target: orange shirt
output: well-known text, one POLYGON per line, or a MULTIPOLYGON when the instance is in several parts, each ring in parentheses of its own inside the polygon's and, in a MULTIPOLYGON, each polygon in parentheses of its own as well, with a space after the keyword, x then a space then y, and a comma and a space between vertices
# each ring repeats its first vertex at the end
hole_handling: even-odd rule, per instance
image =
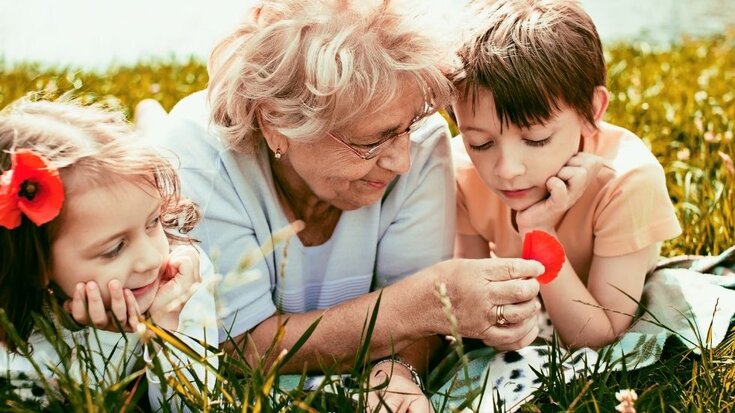
MULTIPOLYGON (((653 244, 679 236, 681 229, 667 191, 663 168, 642 141, 630 131, 603 122, 597 133, 585 139, 583 151, 601 156, 606 164, 582 196, 566 213, 556 228, 559 239, 564 246, 569 261, 581 279, 586 283, 593 255, 608 257, 619 256, 638 251, 653 244)), ((491 249, 499 257, 521 257, 522 239, 511 223, 511 211, 494 192, 485 185, 469 158, 459 136, 452 143, 458 189, 457 198, 457 233, 465 235, 478 235, 491 244, 491 249)))

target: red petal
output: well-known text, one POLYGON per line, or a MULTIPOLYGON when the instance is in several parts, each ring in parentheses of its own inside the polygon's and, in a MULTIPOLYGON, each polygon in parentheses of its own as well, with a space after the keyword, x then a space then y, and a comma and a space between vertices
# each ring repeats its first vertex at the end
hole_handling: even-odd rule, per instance
POLYGON ((48 167, 44 158, 28 150, 20 150, 13 154, 13 172, 11 188, 15 185, 19 188, 23 182, 29 181, 36 185, 37 192, 32 200, 22 197, 18 197, 17 208, 25 214, 31 221, 40 226, 54 219, 60 212, 64 199, 64 191, 62 182, 56 170, 48 167))
POLYGON ((523 244, 522 254, 522 258, 535 260, 544 265, 545 271, 541 276, 537 277, 538 283, 544 284, 548 283, 555 279, 562 267, 565 261, 565 252, 563 247, 559 241, 553 236, 543 231, 535 230, 526 234, 523 244))
POLYGON ((0 187, 0 226, 4 227, 8 229, 13 229, 17 227, 21 224, 21 211, 18 207, 17 202, 17 196, 13 196, 17 191, 11 193, 10 188, 8 187, 0 187))

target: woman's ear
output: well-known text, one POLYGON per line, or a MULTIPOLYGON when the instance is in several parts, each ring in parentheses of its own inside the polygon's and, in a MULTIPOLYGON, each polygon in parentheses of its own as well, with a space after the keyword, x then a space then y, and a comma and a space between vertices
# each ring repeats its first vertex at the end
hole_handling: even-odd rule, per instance
POLYGON ((583 128, 583 135, 589 135, 594 133, 602 120, 609 104, 609 93, 605 86, 597 86, 593 93, 592 110, 594 125, 591 125, 585 122, 585 126, 583 128))
POLYGON ((273 153, 282 155, 285 154, 288 149, 289 143, 289 139, 277 131, 271 124, 264 120, 263 112, 258 110, 257 117, 258 125, 265 140, 269 148, 273 153))

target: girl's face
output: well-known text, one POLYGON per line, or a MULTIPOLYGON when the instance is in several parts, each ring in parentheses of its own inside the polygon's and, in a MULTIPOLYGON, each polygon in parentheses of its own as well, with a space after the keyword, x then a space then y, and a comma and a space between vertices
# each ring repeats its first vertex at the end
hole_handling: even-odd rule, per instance
POLYGON ((474 101, 470 98, 458 100, 454 105, 454 110, 467 152, 484 183, 492 190, 512 209, 521 211, 544 199, 548 196, 546 181, 557 173, 579 149, 582 137, 584 121, 572 109, 562 106, 552 119, 542 125, 534 125, 529 128, 520 128, 514 125, 503 125, 501 131, 501 123, 496 113, 493 96, 487 91, 479 91, 474 101))
POLYGON ((66 202, 62 213, 58 236, 51 246, 53 266, 52 279, 68 296, 72 296, 77 283, 95 281, 99 286, 105 306, 109 309, 110 301, 108 283, 114 279, 119 280, 123 288, 132 290, 143 313, 149 308, 158 290, 159 282, 169 250, 169 244, 160 222, 161 198, 153 188, 123 180, 112 184, 85 189, 71 193, 66 202))

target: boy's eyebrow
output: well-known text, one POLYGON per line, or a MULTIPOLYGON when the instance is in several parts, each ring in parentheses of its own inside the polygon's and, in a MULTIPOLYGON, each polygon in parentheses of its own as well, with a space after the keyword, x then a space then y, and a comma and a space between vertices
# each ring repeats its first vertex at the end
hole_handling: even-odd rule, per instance
POLYGON ((479 127, 478 127, 470 125, 468 126, 458 128, 463 132, 479 132, 486 133, 487 131, 479 127))

